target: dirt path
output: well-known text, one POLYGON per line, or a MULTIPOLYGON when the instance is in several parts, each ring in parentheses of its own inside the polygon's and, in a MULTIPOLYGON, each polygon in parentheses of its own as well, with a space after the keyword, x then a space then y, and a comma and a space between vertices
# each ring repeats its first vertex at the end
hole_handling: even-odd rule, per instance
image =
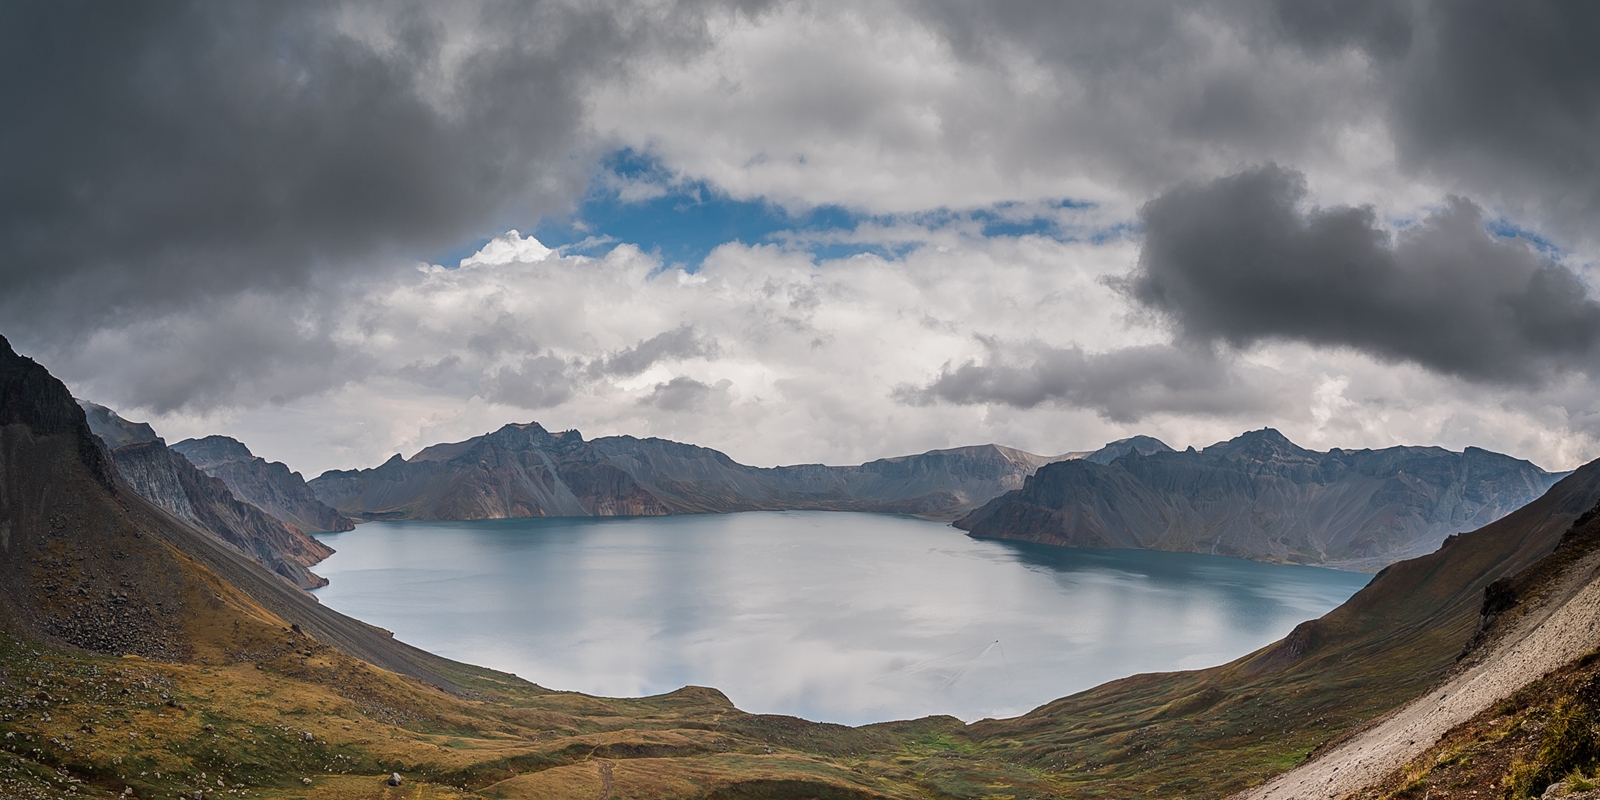
MULTIPOLYGON (((1258 787, 1234 796, 1238 800, 1333 800, 1367 788, 1430 747, 1446 732, 1540 677, 1600 646, 1600 581, 1589 581, 1569 599, 1541 619, 1531 618, 1524 621, 1525 635, 1508 635, 1482 663, 1452 678, 1352 740, 1258 787)), ((1585 564, 1581 574, 1587 578, 1590 566, 1585 564)))

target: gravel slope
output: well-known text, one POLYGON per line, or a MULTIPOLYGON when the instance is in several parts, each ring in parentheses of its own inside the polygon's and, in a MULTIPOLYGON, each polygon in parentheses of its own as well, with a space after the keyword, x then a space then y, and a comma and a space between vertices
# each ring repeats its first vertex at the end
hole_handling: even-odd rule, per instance
POLYGON ((1340 745, 1258 787, 1234 796, 1241 800, 1340 799, 1376 783, 1429 748, 1448 731, 1548 673, 1600 647, 1600 581, 1594 578, 1600 565, 1600 554, 1591 554, 1572 565, 1536 608, 1526 610, 1519 620, 1493 643, 1477 662, 1441 682, 1439 686, 1340 745))

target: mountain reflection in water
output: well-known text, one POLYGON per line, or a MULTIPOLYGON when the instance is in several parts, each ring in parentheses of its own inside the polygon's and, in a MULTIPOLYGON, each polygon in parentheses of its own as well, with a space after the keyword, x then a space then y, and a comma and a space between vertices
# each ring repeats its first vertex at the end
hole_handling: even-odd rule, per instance
POLYGON ((349 532, 320 536, 339 552, 314 569, 332 582, 316 592, 323 604, 393 631, 402 640, 449 657, 508 671, 549 688, 612 696, 652 695, 687 685, 716 686, 744 710, 855 724, 944 713, 970 720, 1020 714, 1047 701, 1132 673, 1196 668, 1224 662, 1284 636, 1297 622, 1324 614, 1366 583, 1367 575, 1191 554, 1073 549, 975 540, 948 526, 907 517, 829 512, 763 512, 704 516, 369 523, 349 532))

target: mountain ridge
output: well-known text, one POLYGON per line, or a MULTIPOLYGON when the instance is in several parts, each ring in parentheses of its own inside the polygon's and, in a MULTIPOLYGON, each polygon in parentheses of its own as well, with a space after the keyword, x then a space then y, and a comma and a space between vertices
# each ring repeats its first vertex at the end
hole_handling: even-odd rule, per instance
POLYGON ((748 467, 713 449, 651 437, 611 436, 586 441, 576 430, 552 433, 536 423, 515 423, 464 441, 431 445, 408 459, 397 454, 377 467, 361 470, 330 470, 307 483, 319 500, 349 516, 368 519, 472 519, 524 516, 653 515, 794 509, 864 511, 913 514, 949 520, 1003 491, 1021 485, 1024 476, 1053 459, 998 445, 978 445, 882 459, 855 466, 798 465, 777 467, 748 467))
POLYGON ((328 584, 326 580, 308 569, 334 552, 331 547, 311 537, 294 524, 280 518, 239 497, 224 482, 198 469, 181 453, 167 445, 147 423, 130 422, 106 407, 79 400, 89 435, 107 447, 112 466, 125 484, 141 497, 240 552, 294 586, 307 590, 328 584))
POLYGON ((1017 489, 997 497, 954 523, 974 536, 1070 546, 1173 550, 1371 571, 1390 563, 1430 552, 1451 534, 1484 526, 1539 496, 1563 475, 1544 471, 1529 462, 1471 446, 1458 453, 1435 447, 1392 447, 1379 450, 1334 449, 1324 453, 1300 447, 1272 428, 1263 428, 1196 451, 1127 452, 1105 463, 1080 458, 1042 466, 1017 489))
POLYGON ((345 531, 353 529, 355 523, 316 499, 300 474, 291 470, 281 462, 269 461, 252 453, 244 443, 227 436, 212 435, 184 440, 169 446, 207 475, 222 480, 236 496, 256 506, 271 515, 308 533, 345 531))

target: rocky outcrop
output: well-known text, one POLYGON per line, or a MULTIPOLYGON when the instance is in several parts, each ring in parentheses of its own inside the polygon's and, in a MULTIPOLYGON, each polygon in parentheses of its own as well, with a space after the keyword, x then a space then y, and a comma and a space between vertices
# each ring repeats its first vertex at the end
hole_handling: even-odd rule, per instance
POLYGON ((148 423, 132 422, 121 417, 109 408, 88 401, 78 400, 78 403, 85 413, 90 430, 104 442, 108 448, 114 449, 130 444, 155 441, 161 439, 148 423))
POLYGON ((331 532, 352 530, 354 523, 317 499, 300 474, 291 470, 282 462, 271 462, 256 456, 241 442, 226 436, 213 435, 199 439, 186 439, 170 447, 207 475, 222 480, 236 497, 254 505, 269 514, 306 532, 331 532))
POLYGON ((1097 464, 1108 465, 1117 459, 1130 453, 1145 455, 1173 452, 1172 448, 1156 438, 1142 435, 1119 440, 1109 443, 1099 450, 1082 456, 1084 460, 1097 464))
POLYGON ((993 445, 943 450, 843 467, 814 465, 762 468, 741 465, 719 451, 660 439, 621 436, 585 441, 577 431, 552 433, 535 423, 506 426, 495 432, 462 442, 430 446, 408 460, 397 455, 375 469, 328 472, 308 483, 319 499, 345 514, 368 519, 472 519, 539 516, 652 515, 794 509, 904 513, 950 519, 1003 492, 1020 486, 1026 476, 1051 459, 993 445))
POLYGON ((1263 560, 1374 571, 1389 563, 1434 551, 1452 533, 1482 527, 1538 497, 1560 477, 1524 461, 1472 447, 1460 453, 1427 447, 1396 447, 1379 450, 1334 450, 1324 453, 1299 448, 1275 430, 1265 428, 1199 451, 1179 452, 1158 448, 1132 448, 1109 460, 1091 456, 1042 467, 1022 488, 997 498, 955 523, 975 536, 1081 547, 1148 549, 1210 553, 1263 560))

